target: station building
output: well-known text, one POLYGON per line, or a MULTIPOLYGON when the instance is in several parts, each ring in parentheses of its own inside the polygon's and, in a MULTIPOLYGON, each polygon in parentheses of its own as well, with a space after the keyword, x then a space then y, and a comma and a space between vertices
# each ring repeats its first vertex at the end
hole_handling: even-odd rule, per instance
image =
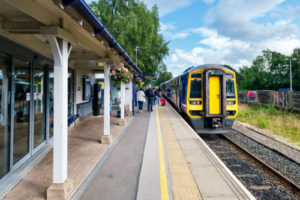
POLYGON ((68 184, 67 163, 68 127, 72 126, 76 120, 84 118, 93 114, 93 96, 98 96, 94 92, 93 85, 98 84, 96 80, 98 74, 103 74, 104 90, 103 100, 104 120, 104 135, 101 141, 107 143, 111 142, 109 123, 110 125, 110 105, 111 99, 110 95, 114 96, 112 101, 120 107, 120 116, 123 120, 126 104, 130 112, 134 110, 133 103, 134 79, 127 85, 114 86, 110 81, 110 70, 112 66, 122 63, 136 76, 141 76, 141 71, 98 19, 83 0, 0 0, 1 4, 0 9, 0 183, 12 174, 33 156, 39 153, 40 149, 47 143, 53 143, 53 184, 68 184), (120 101, 117 101, 116 88, 120 90, 120 101))

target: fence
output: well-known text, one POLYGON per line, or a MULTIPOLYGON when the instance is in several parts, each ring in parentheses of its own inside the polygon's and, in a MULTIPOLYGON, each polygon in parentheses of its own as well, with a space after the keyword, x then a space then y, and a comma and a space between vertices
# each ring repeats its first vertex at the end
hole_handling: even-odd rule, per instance
POLYGON ((273 105, 276 107, 284 109, 292 109, 292 110, 300 112, 300 92, 286 92, 267 90, 259 90, 251 91, 241 90, 243 91, 238 91, 238 96, 239 102, 246 103, 257 103, 264 104, 273 105))

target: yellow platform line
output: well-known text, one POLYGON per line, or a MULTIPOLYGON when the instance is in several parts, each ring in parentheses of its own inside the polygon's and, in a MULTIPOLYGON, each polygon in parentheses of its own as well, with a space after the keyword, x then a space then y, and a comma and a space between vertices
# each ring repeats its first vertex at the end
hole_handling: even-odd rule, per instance
POLYGON ((197 185, 191 172, 180 145, 177 140, 177 138, 173 130, 165 112, 163 108, 159 108, 159 112, 165 146, 167 157, 169 170, 171 178, 172 184, 172 188, 174 200, 200 200, 201 198, 197 185))
POLYGON ((163 147, 162 141, 161 130, 158 112, 157 107, 156 108, 156 122, 157 128, 158 144, 159 162, 160 173, 160 177, 161 195, 161 200, 169 200, 168 188, 166 172, 165 161, 163 147))

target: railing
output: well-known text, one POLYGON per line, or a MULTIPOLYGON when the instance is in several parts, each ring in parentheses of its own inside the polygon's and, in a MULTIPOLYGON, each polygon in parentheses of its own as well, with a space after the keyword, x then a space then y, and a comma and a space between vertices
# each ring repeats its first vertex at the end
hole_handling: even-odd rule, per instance
POLYGON ((242 91, 238 91, 238 96, 239 102, 246 103, 255 103, 273 105, 278 108, 285 109, 290 109, 294 111, 300 112, 300 93, 299 91, 293 92, 286 92, 267 90, 248 90, 250 91, 244 90, 240 90, 242 91))

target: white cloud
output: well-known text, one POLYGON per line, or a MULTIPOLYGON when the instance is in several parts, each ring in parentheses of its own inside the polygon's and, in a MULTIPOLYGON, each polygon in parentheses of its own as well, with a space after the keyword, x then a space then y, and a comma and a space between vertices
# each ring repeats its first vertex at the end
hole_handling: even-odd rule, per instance
POLYGON ((190 52, 186 52, 180 49, 175 49, 175 52, 178 58, 181 62, 188 62, 194 65, 204 64, 204 61, 202 57, 201 58, 201 53, 205 50, 200 47, 196 47, 198 48, 195 48, 191 51, 190 52))
MULTIPOLYGON (((300 34, 299 27, 291 22, 292 20, 300 17, 300 7, 288 7, 285 9, 279 9, 279 5, 285 0, 232 0, 220 0, 217 6, 212 9, 207 13, 204 26, 202 27, 181 31, 190 34, 195 34, 199 35, 199 46, 188 51, 184 51, 180 49, 176 49, 173 51, 178 59, 176 65, 189 67, 193 65, 198 65, 206 63, 228 64, 236 68, 240 67, 244 65, 250 66, 253 59, 260 54, 262 50, 268 49, 282 53, 286 55, 291 54, 294 48, 300 47, 300 34), (275 15, 276 12, 282 14, 278 21, 267 22, 265 16, 269 14, 275 15), (283 16, 282 13, 287 13, 283 16)), ((167 59, 167 66, 175 66, 172 60, 167 59)), ((179 68, 174 68, 176 73, 179 72, 179 68)))
POLYGON ((166 0, 143 0, 149 9, 151 9, 155 4, 158 6, 159 10, 159 15, 162 16, 163 16, 176 10, 180 8, 186 7, 192 4, 192 3, 197 0, 172 0, 174 1, 166 0))
POLYGON ((242 66, 250 66, 254 58, 261 53, 261 50, 268 49, 286 54, 286 55, 291 54, 292 50, 297 47, 300 47, 300 40, 293 37, 287 38, 270 38, 270 39, 258 42, 254 41, 245 41, 219 35, 217 31, 212 29, 202 27, 195 29, 189 31, 195 33, 196 33, 203 37, 198 43, 200 46, 196 47, 189 51, 185 51, 181 49, 172 50, 172 54, 171 59, 167 59, 166 63, 169 69, 173 74, 178 75, 184 71, 184 69, 193 66, 204 64, 228 64, 232 66, 237 69, 242 66))
POLYGON ((178 59, 176 55, 177 54, 172 54, 171 59, 171 61, 175 63, 176 61, 177 63, 178 59))
POLYGON ((174 27, 175 22, 168 23, 164 23, 160 22, 160 32, 170 31, 175 30, 175 25, 174 27))
POLYGON ((292 34, 298 35, 298 27, 292 24, 287 20, 281 20, 274 23, 265 23, 261 20, 264 16, 277 8, 284 0, 254 0, 250 1, 246 0, 220 0, 219 4, 214 8, 207 13, 206 18, 206 26, 213 29, 217 29, 219 34, 231 38, 249 41, 262 41, 270 38, 279 36, 284 37, 288 37, 292 34), (260 23, 253 23, 254 19, 260 21, 260 23))
POLYGON ((176 33, 171 35, 170 39, 172 40, 177 39, 181 39, 185 38, 190 34, 186 32, 182 32, 180 33, 176 33))
POLYGON ((299 19, 300 17, 300 6, 293 7, 289 5, 285 7, 278 8, 271 12, 270 16, 274 18, 275 19, 281 19, 283 15, 286 19, 292 20, 297 19, 299 19))
MULTIPOLYGON (((208 11, 204 20, 204 25, 200 27, 183 30, 176 30, 175 22, 168 24, 161 24, 161 32, 167 40, 183 39, 196 34, 199 38, 198 43, 189 50, 185 50, 178 48, 171 49, 171 54, 165 61, 169 70, 175 75, 182 73, 185 69, 192 66, 210 63, 221 64, 228 64, 236 68, 243 66, 250 66, 253 59, 260 54, 262 50, 268 49, 282 53, 286 55, 291 54, 294 48, 300 47, 300 31, 298 26, 292 22, 300 17, 300 6, 294 7, 288 6, 282 7, 281 3, 286 0, 219 0, 217 6, 208 11), (267 20, 272 19, 272 21, 267 20)), ((191 4, 193 0, 188 1, 184 0, 181 5, 176 2, 168 3, 169 7, 162 1, 159 5, 159 9, 165 9, 164 14, 180 8, 191 4)), ((212 3, 216 0, 202 0, 206 4, 212 3)))
POLYGON ((183 39, 189 36, 189 32, 187 31, 176 32, 175 22, 167 23, 162 23, 161 21, 160 26, 160 33, 163 34, 164 38, 167 40, 183 39))
POLYGON ((300 43, 299 39, 290 38, 290 39, 275 38, 274 40, 269 40, 264 42, 263 45, 268 47, 269 49, 282 53, 286 55, 290 55, 295 48, 300 47, 300 43))

